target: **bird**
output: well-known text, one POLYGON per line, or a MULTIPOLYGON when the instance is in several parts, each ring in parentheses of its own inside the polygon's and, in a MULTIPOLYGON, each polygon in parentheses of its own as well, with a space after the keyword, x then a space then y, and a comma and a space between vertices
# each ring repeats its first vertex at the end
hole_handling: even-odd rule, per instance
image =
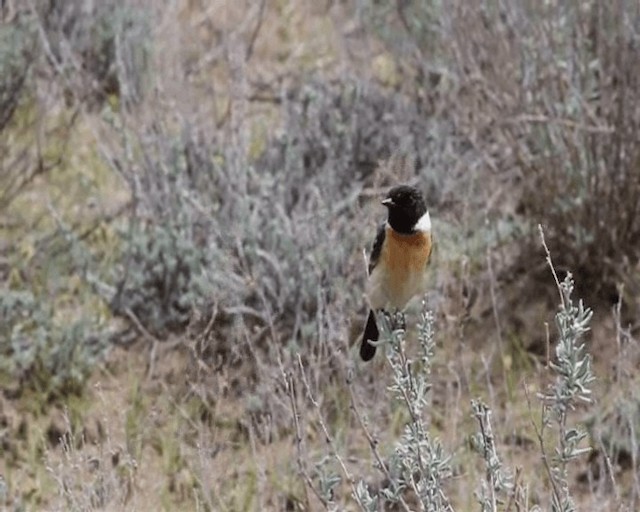
POLYGON ((376 321, 376 311, 401 311, 412 298, 424 292, 426 287, 427 269, 430 262, 433 244, 431 220, 423 195, 417 188, 407 185, 399 185, 390 189, 382 203, 388 210, 387 221, 379 226, 369 259, 366 293, 370 308, 364 331, 360 348, 360 356, 363 361, 369 361, 374 357, 376 350, 375 342, 379 340, 379 331, 376 321))

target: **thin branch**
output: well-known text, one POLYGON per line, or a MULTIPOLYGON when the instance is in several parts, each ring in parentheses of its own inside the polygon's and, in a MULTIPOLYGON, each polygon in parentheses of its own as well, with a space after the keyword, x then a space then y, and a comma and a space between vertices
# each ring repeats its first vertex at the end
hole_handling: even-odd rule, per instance
POLYGON ((615 128, 611 126, 594 126, 576 122, 569 119, 554 118, 546 115, 539 115, 525 114, 515 117, 502 120, 502 124, 520 124, 524 123, 537 124, 554 124, 575 130, 583 131, 588 133, 601 134, 610 134, 615 132, 615 128))
POLYGON ((515 473, 512 491, 510 495, 509 500, 505 509, 505 512, 510 512, 513 505, 519 508, 516 502, 516 498, 518 494, 519 484, 522 472, 522 468, 517 466, 515 473))
POLYGON ((325 440, 331 449, 332 455, 336 460, 340 466, 344 475, 351 487, 353 495, 361 509, 366 510, 358 495, 355 480, 349 471, 339 453, 332 437, 324 420, 319 404, 312 394, 304 369, 304 366, 300 354, 297 354, 298 365, 303 383, 308 397, 316 411, 319 422, 325 437, 325 440))
POLYGON ((598 434, 597 441, 604 458, 607 469, 614 494, 615 500, 617 505, 617 509, 620 510, 622 505, 622 503, 619 486, 616 481, 614 470, 612 466, 611 460, 602 440, 602 436, 598 434))
POLYGON ((147 372, 147 378, 151 378, 153 375, 157 348, 161 342, 145 328, 139 319, 131 309, 128 307, 123 310, 125 314, 132 322, 141 335, 151 343, 151 348, 147 372))
POLYGON ((495 290, 495 284, 496 278, 493 269, 490 248, 487 248, 487 264, 489 275, 489 284, 492 307, 494 319, 496 326, 497 332, 498 346, 501 358, 500 365, 502 369, 504 383, 508 381, 507 371, 505 365, 504 340, 503 342, 502 329, 498 309, 497 298, 495 290))
POLYGON ((293 376, 291 372, 283 373, 287 394, 289 399, 294 422, 296 437, 296 441, 297 463, 299 472, 306 484, 304 489, 305 497, 305 505, 308 510, 310 506, 310 502, 307 487, 312 490, 315 495, 323 505, 326 510, 330 510, 327 502, 315 487, 306 467, 303 447, 302 444, 302 436, 296 400, 296 394, 293 376))
POLYGON ((546 255, 546 260, 551 270, 559 293, 562 306, 563 310, 565 307, 565 300, 559 280, 557 274, 553 265, 549 249, 545 241, 543 229, 541 224, 538 224, 538 227, 541 239, 541 242, 544 248, 546 255))
POLYGON ((261 3, 259 7, 258 20, 254 29, 250 37, 245 56, 245 61, 247 62, 251 59, 253 52, 255 43, 258 36, 264 20, 264 13, 266 4, 266 0, 261 0, 261 3))
POLYGON ((551 484, 553 493, 559 504, 560 500, 560 493, 554 476, 549 463, 543 436, 546 423, 545 413, 546 411, 546 406, 542 403, 541 412, 541 428, 538 428, 533 417, 533 412, 528 387, 525 379, 524 384, 525 397, 527 401, 527 405, 531 423, 534 429, 539 445, 542 460, 551 484))
MULTIPOLYGON (((351 379, 347 379, 348 391, 349 389, 351 404, 351 409, 354 413, 359 424, 363 430, 368 441, 371 450, 377 462, 379 468, 390 482, 393 480, 388 468, 382 459, 377 448, 378 444, 376 439, 374 438, 366 424, 362 415, 357 405, 351 379)), ((411 510, 405 500, 400 495, 399 500, 403 508, 406 512, 410 512, 411 510)))
POLYGON ((486 463, 485 477, 488 484, 490 496, 491 508, 493 512, 497 511, 496 485, 494 472, 490 464, 495 447, 494 444, 494 437, 491 429, 491 425, 488 421, 486 414, 490 413, 484 405, 478 405, 485 409, 483 410, 479 409, 474 415, 477 420, 479 425, 483 448, 483 456, 486 463))

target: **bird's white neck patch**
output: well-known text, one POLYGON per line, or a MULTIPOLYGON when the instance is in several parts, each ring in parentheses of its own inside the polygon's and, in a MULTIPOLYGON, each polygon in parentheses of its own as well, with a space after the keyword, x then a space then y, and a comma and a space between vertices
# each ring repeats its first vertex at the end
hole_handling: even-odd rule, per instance
POLYGON ((431 230, 431 222, 429 213, 428 211, 419 219, 414 228, 415 231, 428 232, 431 230))

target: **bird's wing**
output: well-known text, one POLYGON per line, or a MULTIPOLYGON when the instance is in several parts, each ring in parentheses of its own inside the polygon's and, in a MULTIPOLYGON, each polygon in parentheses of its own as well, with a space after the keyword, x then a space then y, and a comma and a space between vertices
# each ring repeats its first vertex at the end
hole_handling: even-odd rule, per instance
POLYGON ((385 238, 386 232, 385 224, 384 223, 379 226, 375 240, 372 249, 369 261, 368 272, 370 275, 377 264, 381 254, 383 243, 385 238))

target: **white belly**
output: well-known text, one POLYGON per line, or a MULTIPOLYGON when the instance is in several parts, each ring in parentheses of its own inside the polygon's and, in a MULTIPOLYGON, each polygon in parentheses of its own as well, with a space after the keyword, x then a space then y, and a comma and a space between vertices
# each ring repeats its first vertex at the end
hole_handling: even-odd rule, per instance
POLYGON ((395 309, 402 310, 412 298, 422 294, 426 291, 426 273, 423 271, 410 271, 405 273, 402 277, 385 272, 382 267, 376 267, 373 271, 369 279, 367 293, 371 308, 376 309, 385 309, 390 311, 395 309))

